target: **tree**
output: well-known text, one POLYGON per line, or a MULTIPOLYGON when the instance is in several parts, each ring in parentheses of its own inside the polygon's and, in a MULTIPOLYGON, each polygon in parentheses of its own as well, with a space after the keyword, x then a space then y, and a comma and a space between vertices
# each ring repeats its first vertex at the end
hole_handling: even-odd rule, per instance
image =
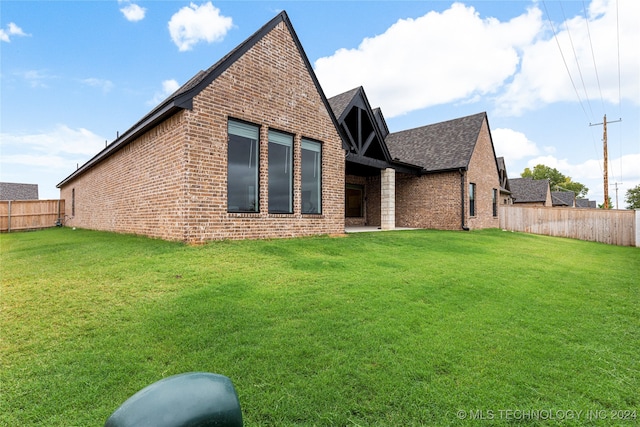
POLYGON ((555 168, 552 168, 538 163, 532 170, 526 167, 520 176, 524 178, 529 178, 542 180, 543 179, 548 179, 550 183, 550 187, 552 191, 573 191, 576 195, 576 197, 585 197, 589 190, 585 185, 578 182, 572 181, 571 177, 564 175, 555 168))
MULTIPOLYGON (((613 209, 613 205, 610 195, 608 198, 608 209, 613 209)), ((597 205, 599 209, 604 209, 604 200, 603 203, 597 205)))
POLYGON ((627 204, 627 209, 640 209, 640 184, 634 187, 627 190, 626 193, 625 201, 627 204))

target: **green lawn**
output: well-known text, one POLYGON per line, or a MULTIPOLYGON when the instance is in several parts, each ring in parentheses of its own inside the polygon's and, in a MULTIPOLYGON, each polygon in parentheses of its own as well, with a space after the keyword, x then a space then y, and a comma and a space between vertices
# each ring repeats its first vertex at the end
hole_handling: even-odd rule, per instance
POLYGON ((492 230, 468 232, 414 231, 356 234, 343 238, 323 237, 264 241, 216 242, 197 247, 131 236, 81 230, 53 229, 1 235, 0 354, 0 426, 102 426, 107 417, 134 392, 166 376, 191 371, 215 372, 231 377, 238 393, 246 426, 622 425, 639 425, 640 409, 640 249, 492 230))

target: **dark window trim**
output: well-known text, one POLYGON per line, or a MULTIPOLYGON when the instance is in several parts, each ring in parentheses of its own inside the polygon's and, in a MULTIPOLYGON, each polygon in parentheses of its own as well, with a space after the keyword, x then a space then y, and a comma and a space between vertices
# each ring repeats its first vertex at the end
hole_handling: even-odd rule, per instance
MULTIPOLYGON (((268 157, 269 145, 269 132, 273 131, 274 132, 289 136, 292 138, 291 153, 290 152, 291 160, 291 191, 290 212, 275 212, 270 210, 269 206, 267 206, 267 210, 270 215, 293 215, 295 210, 295 203, 296 199, 295 194, 295 169, 296 165, 295 158, 296 134, 278 129, 279 128, 267 127, 267 173, 269 169, 269 161, 268 157)), ((268 189, 267 187, 267 193, 269 193, 268 189)))
POLYGON ((350 218, 365 218, 365 185, 357 184, 353 184, 347 183, 345 186, 345 217, 350 218), (361 192, 360 205, 360 215, 356 216, 349 216, 347 213, 347 206, 346 199, 347 189, 358 190, 361 192))
POLYGON ((476 215, 476 197, 477 187, 475 183, 474 183, 469 182, 469 213, 470 217, 475 217, 476 215))
POLYGON ((257 177, 256 181, 257 193, 256 192, 257 197, 256 201, 257 205, 257 211, 229 210, 228 200, 229 201, 228 187, 227 183, 227 193, 226 197, 227 209, 227 214, 239 214, 246 215, 244 214, 255 215, 260 214, 261 197, 260 199, 261 189, 260 185, 261 181, 260 177, 261 171, 261 140, 262 126, 253 122, 231 116, 227 116, 227 129, 226 133, 227 137, 227 157, 226 161, 227 169, 227 174, 226 178, 228 181, 228 168, 229 162, 228 155, 229 133, 229 122, 232 121, 252 126, 257 127, 258 131, 257 150, 257 177))
POLYGON ((300 173, 300 192, 301 190, 300 199, 302 205, 302 144, 304 140, 314 143, 320 144, 320 201, 319 199, 320 205, 317 213, 305 213, 301 207, 301 215, 316 216, 323 215, 323 205, 324 183, 323 175, 324 175, 323 161, 324 157, 324 142, 310 137, 300 136, 300 160, 301 164, 300 173))

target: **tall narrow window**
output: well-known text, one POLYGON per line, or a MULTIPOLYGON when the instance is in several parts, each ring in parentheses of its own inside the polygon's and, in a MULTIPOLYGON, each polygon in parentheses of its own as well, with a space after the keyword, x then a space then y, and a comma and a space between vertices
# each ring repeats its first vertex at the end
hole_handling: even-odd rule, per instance
POLYGON ((257 126, 230 120, 228 124, 228 161, 227 184, 227 205, 228 212, 258 212, 259 205, 258 194, 258 165, 259 155, 258 150, 259 130, 257 126))
POLYGON ((476 215, 475 196, 476 184, 474 183, 470 183, 469 186, 469 215, 472 217, 476 215))
POLYGON ((72 193, 71 210, 71 216, 74 217, 75 215, 75 188, 72 188, 72 193))
POLYGON ((360 185, 347 184, 345 194, 345 217, 363 217, 364 197, 364 187, 360 185))
POLYGON ((293 213, 293 199, 292 195, 293 181, 292 158, 293 136, 282 133, 273 131, 269 131, 268 156, 268 169, 269 213, 293 213))
POLYGON ((497 189, 493 189, 493 196, 492 200, 493 208, 493 215, 494 217, 498 216, 498 191, 497 189))
POLYGON ((321 143, 303 139, 301 143, 301 173, 302 177, 301 181, 302 191, 302 213, 317 214, 321 213, 322 188, 321 169, 321 143))

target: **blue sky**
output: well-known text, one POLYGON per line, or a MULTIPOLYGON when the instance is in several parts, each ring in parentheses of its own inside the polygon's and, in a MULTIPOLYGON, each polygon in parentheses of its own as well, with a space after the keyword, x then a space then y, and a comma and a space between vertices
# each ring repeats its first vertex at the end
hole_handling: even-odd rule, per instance
POLYGON ((59 197, 56 184, 141 118, 170 93, 202 69, 206 69, 282 10, 286 10, 328 98, 362 84, 373 107, 381 107, 392 132, 487 111, 497 156, 504 156, 510 178, 518 177, 524 168, 540 163, 554 167, 591 188, 587 197, 603 202, 602 126, 588 126, 608 119, 609 193, 616 204, 614 183, 618 182, 620 207, 627 188, 640 184, 640 28, 640 2, 636 0, 494 1, 196 1, 8 1, 0 0, 0 181, 39 184, 40 199, 59 197))

